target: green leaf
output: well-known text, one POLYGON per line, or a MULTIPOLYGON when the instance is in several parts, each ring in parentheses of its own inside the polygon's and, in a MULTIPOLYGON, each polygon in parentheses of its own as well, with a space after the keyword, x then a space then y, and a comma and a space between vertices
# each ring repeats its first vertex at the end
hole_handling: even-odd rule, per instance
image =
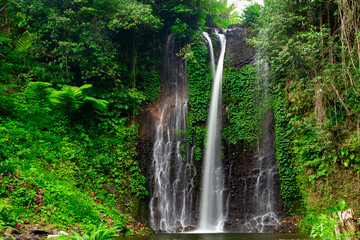
POLYGON ((30 32, 26 31, 22 34, 22 35, 20 39, 17 41, 16 48, 15 46, 16 51, 21 52, 26 52, 30 46, 31 46, 33 42, 33 38, 30 32))

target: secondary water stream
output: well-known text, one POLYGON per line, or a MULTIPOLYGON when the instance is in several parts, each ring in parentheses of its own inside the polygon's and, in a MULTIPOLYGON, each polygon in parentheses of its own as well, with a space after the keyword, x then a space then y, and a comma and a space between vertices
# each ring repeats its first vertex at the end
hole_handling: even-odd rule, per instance
POLYGON ((192 160, 192 149, 185 145, 186 139, 186 134, 187 121, 186 123, 188 98, 187 87, 187 80, 184 60, 176 56, 174 38, 170 35, 165 46, 164 59, 164 64, 162 72, 163 92, 160 97, 161 109, 160 118, 156 126, 156 136, 155 143, 153 147, 153 161, 154 177, 153 182, 154 188, 149 205, 150 215, 150 225, 156 232, 169 232, 182 231, 186 226, 191 224, 191 218, 193 199, 192 201, 193 194, 195 170, 192 160))
POLYGON ((256 159, 255 166, 252 172, 257 173, 254 191, 254 199, 256 203, 256 209, 254 212, 254 217, 250 219, 247 224, 248 230, 252 232, 272 232, 278 226, 281 221, 281 216, 282 206, 276 198, 281 189, 277 189, 278 184, 275 184, 278 179, 278 169, 276 161, 276 157, 274 135, 275 134, 272 129, 274 126, 273 119, 273 115, 269 110, 269 98, 268 93, 269 89, 268 66, 267 62, 261 59, 258 63, 259 67, 258 78, 258 83, 261 87, 261 90, 258 94, 258 108, 263 110, 265 113, 262 126, 262 137, 260 147, 256 152, 256 159))

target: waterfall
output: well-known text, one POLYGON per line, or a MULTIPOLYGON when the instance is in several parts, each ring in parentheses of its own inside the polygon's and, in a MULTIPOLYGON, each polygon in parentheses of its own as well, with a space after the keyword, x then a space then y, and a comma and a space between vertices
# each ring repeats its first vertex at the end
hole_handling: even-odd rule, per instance
POLYGON ((258 150, 256 154, 257 162, 256 161, 258 175, 256 181, 254 192, 254 198, 256 206, 256 209, 254 213, 255 216, 250 220, 248 224, 250 231, 263 232, 272 232, 278 226, 281 221, 275 195, 276 190, 274 189, 275 183, 278 177, 278 170, 274 151, 275 147, 271 140, 270 135, 271 132, 270 127, 270 123, 273 114, 268 113, 264 121, 263 128, 263 145, 262 149, 258 150))
POLYGON ((190 149, 186 143, 187 109, 188 96, 187 89, 187 80, 185 68, 185 61, 175 54, 174 38, 170 35, 168 38, 165 48, 162 73, 163 91, 159 98, 161 106, 161 112, 159 120, 156 126, 156 130, 155 143, 153 147, 153 156, 152 167, 154 172, 153 187, 153 191, 149 205, 150 215, 150 225, 156 232, 168 232, 183 231, 187 225, 191 223, 192 198, 194 186, 194 179, 196 172, 193 162, 193 148, 190 149))
MULTIPOLYGON (((281 221, 279 214, 279 206, 276 205, 276 197, 275 182, 278 178, 278 169, 276 161, 275 145, 274 138, 272 131, 273 126, 272 125, 273 117, 272 113, 268 111, 264 118, 262 127, 263 131, 261 148, 256 153, 256 171, 258 174, 256 177, 256 181, 254 189, 255 210, 254 217, 250 219, 248 225, 251 231, 262 232, 271 232, 278 226, 281 221)), ((268 102, 269 79, 267 75, 268 73, 268 63, 262 59, 258 62, 259 68, 258 80, 259 78, 262 90, 259 94, 259 104, 258 108, 262 108, 266 111, 269 109, 268 102)))
MULTIPOLYGON (((221 159, 221 109, 222 87, 222 80, 225 51, 226 42, 225 35, 217 33, 221 44, 221 51, 217 66, 216 72, 214 76, 210 107, 208 115, 208 126, 207 137, 203 171, 200 213, 199 231, 222 231, 225 220, 223 201, 224 183, 223 165, 221 159)), ((210 39, 207 39, 211 53, 212 48, 210 39)))
POLYGON ((210 65, 212 76, 215 76, 215 66, 214 53, 211 39, 210 38, 208 33, 207 32, 203 32, 203 34, 207 42, 209 47, 210 57, 210 65))

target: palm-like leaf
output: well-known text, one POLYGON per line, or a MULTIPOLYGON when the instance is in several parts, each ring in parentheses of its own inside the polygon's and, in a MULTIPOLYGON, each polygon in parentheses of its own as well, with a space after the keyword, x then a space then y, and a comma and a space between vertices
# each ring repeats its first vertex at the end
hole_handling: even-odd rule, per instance
POLYGON ((104 112, 107 108, 108 104, 108 101, 94 98, 92 97, 85 97, 84 100, 83 109, 87 112, 94 112, 99 114, 104 112))
POLYGON ((84 85, 79 87, 68 86, 64 87, 59 91, 54 91, 50 96, 50 100, 54 105, 56 107, 62 111, 65 115, 70 115, 80 110, 87 113, 100 113, 106 110, 108 103, 107 101, 87 96, 83 93, 83 90, 93 87, 89 84, 84 85))
POLYGON ((54 105, 54 106, 58 108, 64 113, 67 115, 69 115, 73 113, 79 109, 83 102, 84 98, 82 91, 79 87, 67 86, 63 88, 59 91, 54 91, 50 96, 50 100, 54 105))
POLYGON ((48 98, 51 93, 54 89, 53 89, 49 87, 53 84, 46 82, 32 82, 28 83, 26 88, 25 91, 25 95, 28 101, 31 102, 37 102, 41 106, 46 102, 48 101, 48 98))
POLYGON ((30 32, 26 31, 22 34, 22 35, 20 39, 18 41, 16 45, 16 50, 19 52, 23 52, 27 51, 27 50, 31 45, 33 41, 33 38, 30 32))

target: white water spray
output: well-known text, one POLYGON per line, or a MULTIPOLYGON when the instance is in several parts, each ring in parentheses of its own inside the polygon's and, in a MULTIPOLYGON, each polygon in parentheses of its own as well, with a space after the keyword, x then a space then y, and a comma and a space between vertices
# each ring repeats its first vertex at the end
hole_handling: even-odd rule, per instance
MULTIPOLYGON (((221 51, 218 62, 216 72, 214 77, 210 107, 208 117, 208 128, 204 163, 202 185, 201 199, 200 214, 199 231, 207 232, 209 231, 218 232, 222 232, 225 220, 223 197, 224 187, 224 177, 221 158, 221 109, 222 87, 222 82, 224 59, 226 42, 225 35, 217 33, 221 44, 221 51)), ((208 42, 211 50, 212 49, 211 42, 209 39, 208 42)))

